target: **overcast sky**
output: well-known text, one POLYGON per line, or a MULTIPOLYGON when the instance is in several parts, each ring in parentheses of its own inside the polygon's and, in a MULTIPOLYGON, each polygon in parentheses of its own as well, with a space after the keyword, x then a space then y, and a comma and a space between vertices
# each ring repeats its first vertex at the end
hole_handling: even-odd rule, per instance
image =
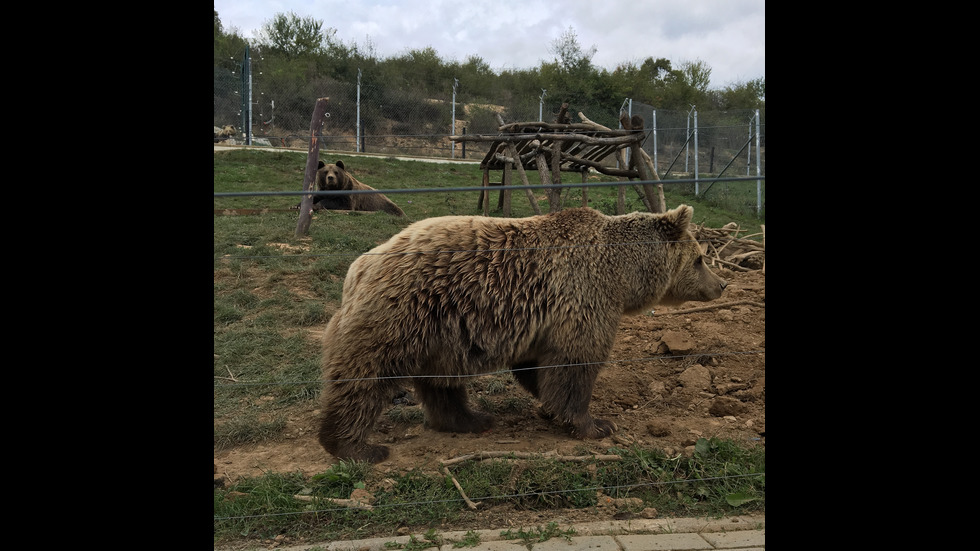
POLYGON ((258 30, 278 13, 309 17, 322 22, 324 27, 337 29, 335 37, 343 44, 355 44, 362 50, 370 43, 379 59, 397 56, 412 50, 432 47, 443 61, 465 62, 470 55, 480 56, 496 72, 506 69, 531 69, 556 58, 550 50, 554 41, 571 27, 583 52, 596 48, 592 64, 611 71, 624 62, 640 63, 648 57, 669 59, 676 69, 684 62, 703 61, 711 70, 709 89, 719 89, 765 76, 765 0, 521 0, 515 1, 379 0, 214 0, 214 7, 226 33, 236 28, 242 38, 256 39, 258 30))

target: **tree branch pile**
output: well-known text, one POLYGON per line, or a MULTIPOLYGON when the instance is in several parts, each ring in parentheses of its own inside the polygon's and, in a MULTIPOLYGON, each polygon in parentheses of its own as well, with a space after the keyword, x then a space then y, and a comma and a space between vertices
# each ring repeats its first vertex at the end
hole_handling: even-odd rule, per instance
POLYGON ((744 232, 736 223, 732 222, 718 229, 714 229, 697 226, 692 227, 692 232, 700 244, 705 257, 710 260, 712 266, 718 266, 737 271, 746 271, 761 270, 764 274, 765 264, 765 225, 761 226, 762 231, 758 233, 739 235, 744 232), (756 240, 761 237, 761 241, 756 240))

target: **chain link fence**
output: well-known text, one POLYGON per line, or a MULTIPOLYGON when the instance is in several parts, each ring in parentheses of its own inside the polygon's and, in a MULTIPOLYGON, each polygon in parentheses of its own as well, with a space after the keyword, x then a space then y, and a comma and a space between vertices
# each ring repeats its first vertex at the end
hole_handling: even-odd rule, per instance
MULTIPOLYGON (((425 93, 421 90, 366 82, 351 84, 324 77, 312 79, 280 79, 251 72, 243 65, 214 68, 214 114, 215 142, 308 150, 312 114, 317 98, 329 97, 328 116, 317 141, 322 150, 427 157, 482 160, 490 144, 471 142, 451 142, 450 135, 476 134, 491 135, 499 133, 498 115, 507 123, 533 121, 553 122, 567 94, 559 90, 543 90, 539 97, 505 97, 490 101, 459 89, 459 82, 449 81, 441 93, 425 93)), ((658 109, 626 98, 621 105, 569 104, 569 114, 576 123, 580 112, 593 121, 613 129, 619 128, 619 114, 642 116, 647 136, 642 146, 654 161, 661 178, 745 177, 765 175, 765 110, 698 111, 695 105, 688 111, 658 109)), ((764 179, 757 182, 682 183, 685 192, 708 196, 731 208, 749 208, 760 213, 764 207, 764 179), (726 196, 732 195, 735 205, 726 203, 726 196)))

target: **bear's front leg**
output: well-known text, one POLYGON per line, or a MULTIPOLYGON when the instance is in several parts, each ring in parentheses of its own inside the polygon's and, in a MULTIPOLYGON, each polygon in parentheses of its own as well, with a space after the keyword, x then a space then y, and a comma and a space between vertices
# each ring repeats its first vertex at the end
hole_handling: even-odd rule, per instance
POLYGON ((387 459, 391 453, 387 446, 370 444, 363 442, 358 443, 340 440, 326 436, 321 430, 320 437, 320 442, 323 447, 336 458, 341 459, 357 461, 364 461, 374 464, 379 463, 387 459))
MULTIPOLYGON (((612 435, 618 428, 612 421, 592 417, 588 411, 599 367, 588 366, 555 367, 539 370, 538 386, 544 412, 554 420, 569 430, 572 436, 583 439, 600 439, 612 435)), ((577 363, 569 361, 568 364, 577 363)))
POLYGON ((329 381, 322 395, 322 413, 318 438, 324 449, 338 459, 365 461, 372 463, 378 463, 387 459, 390 452, 387 446, 369 444, 366 440, 367 435, 385 404, 390 403, 390 397, 394 390, 393 385, 383 384, 368 384, 363 381, 329 381))
POLYGON ((424 379, 414 379, 414 385, 417 398, 423 406, 429 426, 435 430, 445 432, 467 432, 480 433, 493 427, 493 418, 486 414, 471 410, 467 405, 468 400, 465 388, 460 386, 442 387, 435 385, 424 379))
POLYGON ((586 413, 585 417, 571 423, 571 435, 577 438, 586 439, 600 439, 611 435, 619 428, 611 421, 592 417, 586 413))

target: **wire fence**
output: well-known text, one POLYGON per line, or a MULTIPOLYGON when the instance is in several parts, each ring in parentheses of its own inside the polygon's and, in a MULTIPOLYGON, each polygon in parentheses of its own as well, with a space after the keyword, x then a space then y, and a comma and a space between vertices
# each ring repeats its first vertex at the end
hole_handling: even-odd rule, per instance
MULTIPOLYGON (((560 90, 545 90, 537 97, 510 96, 487 100, 468 90, 457 81, 446 82, 442 94, 424 93, 417 89, 369 82, 344 83, 323 76, 307 80, 276 78, 247 65, 230 62, 225 66, 214 66, 214 141, 278 148, 309 148, 311 114, 318 98, 329 97, 329 115, 317 143, 324 150, 461 159, 483 159, 490 145, 451 141, 453 135, 498 133, 498 115, 507 123, 534 121, 553 122, 567 94, 560 90)), ((569 113, 576 122, 580 112, 596 123, 616 130, 621 114, 643 116, 647 137, 642 146, 651 157, 661 178, 675 175, 749 176, 765 174, 765 110, 699 111, 695 105, 687 111, 663 110, 625 98, 620 105, 570 104, 569 113)))
MULTIPOLYGON (((595 492, 600 491, 610 495, 642 487, 666 486, 675 484, 719 482, 746 477, 764 477, 764 473, 757 474, 738 474, 721 477, 708 477, 686 480, 675 480, 632 484, 598 485, 593 487, 548 491, 536 491, 532 494, 519 493, 494 495, 478 495, 447 500, 410 502, 386 505, 383 507, 397 507, 414 508, 428 506, 446 502, 461 503, 472 501, 504 501, 532 496, 540 497, 543 492, 563 495, 573 493, 587 491, 595 492)), ((323 383, 321 379, 294 381, 238 381, 230 383, 218 383, 214 385, 215 392, 222 392, 243 387, 258 386, 318 385, 323 383)), ((246 517, 224 516, 215 516, 215 522, 233 521, 248 518, 289 515, 308 515, 312 513, 327 513, 345 511, 346 507, 333 507, 321 506, 291 513, 274 513, 250 515, 246 517)), ((747 349, 743 350, 719 352, 709 350, 697 353, 696 356, 706 358, 739 355, 759 355, 764 357, 765 350, 747 349)), ((605 364, 660 361, 667 359, 683 359, 685 355, 658 355, 654 357, 642 357, 611 359, 600 363, 605 364)), ((284 259, 298 260, 323 255, 307 254, 284 254, 280 256, 284 259)), ((250 195, 262 195, 261 191, 252 193, 214 193, 215 197, 250 195)), ((427 250, 416 252, 428 254, 460 254, 468 251, 437 251, 427 250)), ((589 247, 613 247, 625 245, 627 243, 589 243, 589 247)), ((529 369, 550 369, 575 366, 581 364, 565 364, 552 366, 537 366, 529 369)), ((233 259, 239 262, 257 258, 250 255, 242 255, 233 259)), ((628 182, 603 183, 603 184, 606 185, 632 185, 628 182)), ((470 377, 494 375, 496 373, 482 373, 478 375, 469 375, 460 377, 470 377)), ((578 184, 563 184, 554 187, 578 187, 578 184)), ((420 189, 409 191, 420 192, 446 191, 420 189)), ((295 194, 299 192, 266 192, 280 194, 295 194)), ((505 370, 496 374, 510 374, 513 370, 505 370)), ((343 192, 317 192, 324 194, 337 194, 343 192)), ((500 252, 516 253, 516 250, 504 250, 500 252)), ((380 193, 386 190, 377 190, 369 193, 380 193)), ((342 256, 359 256, 345 253, 342 256)), ((480 188, 465 188, 465 190, 475 190, 480 188)))

